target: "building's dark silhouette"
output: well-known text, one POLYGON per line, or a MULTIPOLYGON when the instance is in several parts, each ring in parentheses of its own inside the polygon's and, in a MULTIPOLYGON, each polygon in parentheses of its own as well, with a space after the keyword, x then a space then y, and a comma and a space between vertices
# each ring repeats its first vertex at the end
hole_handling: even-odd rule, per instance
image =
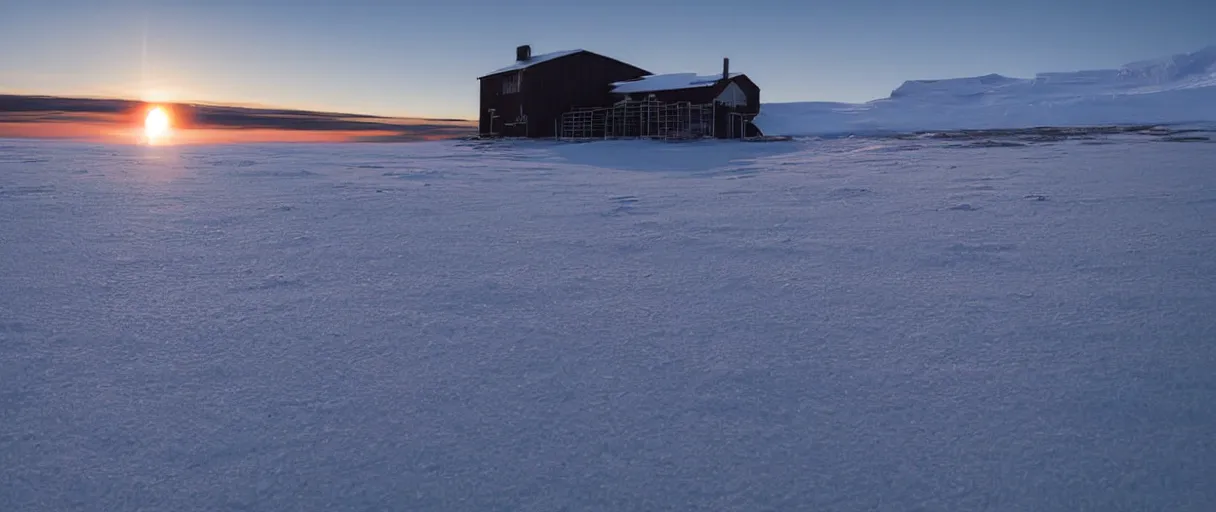
POLYGON ((650 75, 648 71, 626 63, 585 50, 564 51, 532 56, 530 46, 519 46, 516 51, 515 64, 480 77, 480 97, 479 134, 493 136, 534 137, 554 137, 558 119, 564 113, 578 107, 612 104, 611 83, 650 75))
POLYGON ((721 75, 699 76, 689 73, 655 75, 634 66, 584 50, 557 52, 533 56, 529 46, 517 47, 515 64, 480 77, 481 86, 479 132, 483 136, 583 138, 639 137, 677 139, 708 137, 727 138, 752 137, 760 134, 751 121, 760 112, 760 88, 744 74, 729 72, 729 60, 724 59, 721 75))

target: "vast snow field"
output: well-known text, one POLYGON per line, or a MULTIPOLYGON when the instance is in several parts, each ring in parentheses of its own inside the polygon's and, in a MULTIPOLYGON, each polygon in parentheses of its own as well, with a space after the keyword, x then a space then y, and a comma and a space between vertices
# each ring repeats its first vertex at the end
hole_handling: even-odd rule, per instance
POLYGON ((1118 69, 1039 73, 1035 78, 1014 78, 993 74, 976 77, 908 81, 896 88, 889 97, 860 104, 822 102, 765 103, 755 123, 767 135, 802 136, 972 129, 1022 128, 1040 126, 1072 126, 1216 122, 1216 45, 1193 52, 1126 64, 1118 69))
POLYGON ((967 139, 851 139, 778 143, 466 143, 148 147, 0 141, 0 511, 763 510, 1212 511, 1216 502, 1216 144, 1142 134, 1018 143, 967 139))

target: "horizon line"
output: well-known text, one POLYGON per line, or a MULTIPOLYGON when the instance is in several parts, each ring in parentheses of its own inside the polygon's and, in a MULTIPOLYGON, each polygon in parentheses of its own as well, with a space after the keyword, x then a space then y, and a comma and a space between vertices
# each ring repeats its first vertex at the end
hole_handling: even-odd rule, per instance
POLYGON ((445 122, 476 122, 475 119, 448 117, 431 117, 400 115, 390 115, 294 107, 253 102, 230 102, 203 100, 152 101, 119 96, 78 94, 65 95, 21 92, 7 92, 0 89, 0 97, 57 100, 76 100, 132 103, 148 105, 175 106, 197 106, 284 112, 373 119, 394 119, 445 122))

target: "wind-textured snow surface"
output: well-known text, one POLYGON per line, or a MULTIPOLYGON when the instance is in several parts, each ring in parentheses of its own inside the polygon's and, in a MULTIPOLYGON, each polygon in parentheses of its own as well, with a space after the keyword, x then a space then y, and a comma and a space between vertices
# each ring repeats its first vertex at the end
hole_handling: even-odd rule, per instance
POLYGON ((1212 511, 1216 499, 1216 144, 1128 136, 1021 146, 941 140, 848 139, 825 142, 663 144, 642 142, 138 147, 0 141, 0 511, 761 510, 1212 511))
POLYGON ((1030 80, 993 75, 965 78, 908 81, 893 91, 890 97, 861 104, 823 102, 765 103, 755 123, 766 135, 805 136, 921 131, 1127 124, 1150 124, 1216 122, 1216 45, 1192 53, 1127 64, 1120 69, 1043 73, 1030 80))

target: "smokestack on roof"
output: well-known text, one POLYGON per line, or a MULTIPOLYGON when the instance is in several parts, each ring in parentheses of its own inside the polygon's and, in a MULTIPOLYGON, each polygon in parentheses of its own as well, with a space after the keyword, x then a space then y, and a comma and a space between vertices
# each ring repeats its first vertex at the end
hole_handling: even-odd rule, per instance
POLYGON ((516 61, 526 61, 531 59, 531 49, 530 45, 523 45, 517 47, 516 54, 516 61))
POLYGON ((729 58, 723 58, 723 63, 722 80, 729 80, 729 58))

